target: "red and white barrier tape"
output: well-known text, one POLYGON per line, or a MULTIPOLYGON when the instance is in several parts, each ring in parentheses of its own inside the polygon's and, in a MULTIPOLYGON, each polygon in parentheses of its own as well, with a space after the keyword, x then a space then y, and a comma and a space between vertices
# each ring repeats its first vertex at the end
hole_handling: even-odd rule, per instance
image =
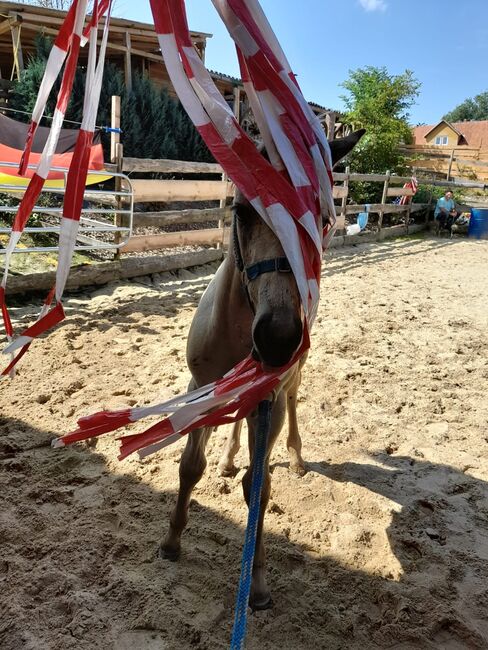
MULTIPOLYGON (((244 84, 268 151, 270 163, 261 155, 244 132, 195 51, 189 33, 183 0, 150 0, 160 48, 173 85, 184 107, 215 158, 280 240, 297 282, 305 316, 304 336, 300 348, 287 366, 271 373, 265 372, 259 363, 249 357, 216 382, 169 401, 149 407, 98 413, 80 420, 78 430, 54 442, 57 447, 114 430, 153 415, 170 415, 143 433, 125 436, 121 440, 121 459, 137 450, 143 455, 157 450, 200 426, 213 426, 238 420, 251 411, 260 400, 276 387, 287 371, 309 347, 309 334, 318 306, 322 249, 334 231, 335 213, 332 195, 332 170, 330 149, 320 124, 302 95, 286 58, 257 0, 212 0, 236 44, 244 84)), ((80 136, 77 163, 63 213, 64 231, 55 298, 58 305, 67 275, 76 225, 79 215, 81 185, 75 184, 83 176, 83 155, 86 150, 89 128, 85 121, 80 136)), ((96 113, 96 104, 85 103, 85 115, 92 110, 96 113)))
POLYGON ((87 26, 83 31, 88 0, 75 0, 65 20, 51 52, 38 96, 28 136, 22 164, 27 165, 31 144, 38 122, 44 111, 49 94, 68 52, 66 66, 57 100, 52 128, 36 171, 32 178, 20 204, 14 223, 5 258, 5 268, 0 291, 0 305, 9 342, 3 353, 13 355, 10 363, 1 375, 11 375, 17 362, 24 356, 33 339, 60 322, 65 316, 60 302, 68 276, 78 230, 84 192, 100 94, 108 35, 111 3, 106 0, 95 1, 92 17, 87 26), (86 80, 83 123, 80 130, 68 175, 60 229, 59 254, 55 288, 50 293, 44 304, 36 323, 14 339, 5 299, 5 291, 11 255, 29 218, 49 172, 72 89, 81 43, 85 33, 90 40, 86 80), (103 12, 108 11, 97 63, 97 45, 98 23, 103 12), (49 311, 54 298, 56 306, 49 311))

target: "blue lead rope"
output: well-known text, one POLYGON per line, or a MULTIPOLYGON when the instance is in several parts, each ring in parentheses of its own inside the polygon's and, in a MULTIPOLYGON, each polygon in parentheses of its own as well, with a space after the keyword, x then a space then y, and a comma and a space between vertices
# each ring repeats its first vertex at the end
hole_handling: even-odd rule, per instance
POLYGON ((247 614, 251 584, 253 563, 255 552, 257 529, 259 519, 262 488, 263 484, 265 463, 271 411, 271 401, 265 400, 258 404, 258 425, 255 440, 252 481, 247 526, 242 557, 241 571, 235 609, 235 616, 230 650, 243 650, 246 633, 247 614))

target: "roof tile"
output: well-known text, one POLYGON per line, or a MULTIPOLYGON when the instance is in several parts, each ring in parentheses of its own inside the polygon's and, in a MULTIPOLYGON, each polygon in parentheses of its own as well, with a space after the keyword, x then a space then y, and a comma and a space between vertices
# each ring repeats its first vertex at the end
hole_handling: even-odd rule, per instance
MULTIPOLYGON (((466 142, 465 146, 476 148, 488 148, 488 120, 476 121, 454 122, 450 123, 453 127, 463 135, 466 142)), ((413 128, 414 144, 419 145, 426 145, 425 136, 438 125, 433 125, 424 125, 413 128)))

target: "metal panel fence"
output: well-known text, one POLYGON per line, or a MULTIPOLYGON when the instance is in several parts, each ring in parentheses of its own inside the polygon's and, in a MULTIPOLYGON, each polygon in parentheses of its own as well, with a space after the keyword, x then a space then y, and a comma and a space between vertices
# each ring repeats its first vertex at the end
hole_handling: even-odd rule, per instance
MULTIPOLYGON (((93 189, 85 188, 84 202, 75 251, 85 251, 117 249, 127 244, 132 235, 133 223, 134 194, 131 181, 125 174, 111 171, 90 171, 90 175, 106 179, 107 175, 122 179, 123 188, 119 190, 93 189), (114 225, 120 217, 124 219, 124 225, 114 225), (106 205, 112 207, 100 207, 106 205)), ((26 227, 24 232, 32 236, 43 234, 58 234, 60 230, 58 222, 62 215, 62 206, 68 170, 55 167, 51 169, 63 175, 58 184, 43 187, 41 197, 49 196, 49 202, 41 200, 33 209, 33 214, 37 214, 40 225, 26 227)), ((18 244, 13 253, 57 252, 60 248, 56 245, 25 246, 18 244)), ((0 182, 0 193, 8 193, 12 198, 21 200, 24 187, 0 182)), ((18 205, 0 205, 0 214, 15 215, 18 205)), ((17 168, 17 164, 0 161, 0 168, 17 168)), ((9 235, 10 227, 0 227, 0 235, 9 235)), ((0 248, 0 255, 5 254, 5 249, 0 248)), ((35 169, 34 165, 29 165, 30 169, 35 169)))

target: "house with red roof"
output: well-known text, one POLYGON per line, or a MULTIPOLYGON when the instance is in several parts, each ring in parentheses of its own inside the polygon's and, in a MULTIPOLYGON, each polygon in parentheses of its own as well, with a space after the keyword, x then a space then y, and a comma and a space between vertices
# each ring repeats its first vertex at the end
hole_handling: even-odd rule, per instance
POLYGON ((488 120, 481 121, 449 122, 442 120, 434 125, 424 125, 413 128, 414 146, 429 146, 453 148, 462 147, 480 149, 488 149, 488 120))

